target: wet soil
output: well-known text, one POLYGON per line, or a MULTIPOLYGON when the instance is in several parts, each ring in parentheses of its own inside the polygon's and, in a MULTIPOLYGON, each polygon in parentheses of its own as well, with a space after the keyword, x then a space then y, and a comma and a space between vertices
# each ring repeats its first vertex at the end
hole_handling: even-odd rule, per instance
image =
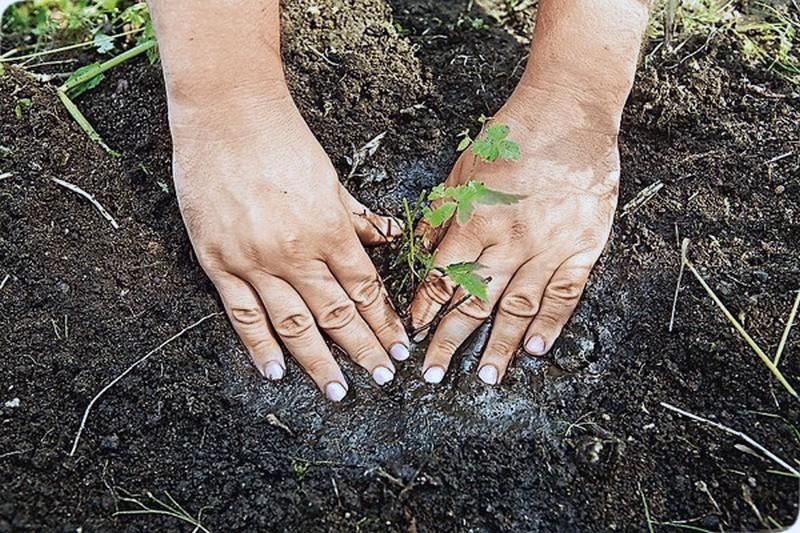
MULTIPOLYGON (((222 308, 212 286, 194 261, 172 190, 167 115, 160 69, 141 58, 111 71, 100 86, 79 99, 80 108, 121 157, 111 158, 83 135, 64 110, 50 85, 14 68, 0 78, 0 173, 12 173, 0 182, 0 283, 0 358, 0 531, 134 531, 194 529, 167 516, 114 516, 115 511, 135 509, 122 496, 168 493, 213 531, 594 531, 647 529, 643 497, 654 522, 682 521, 712 531, 756 530, 793 522, 798 512, 798 481, 772 472, 777 466, 733 437, 672 414, 659 404, 665 401, 743 431, 794 465, 799 454, 798 406, 738 337, 693 278, 685 278, 673 331, 668 329, 681 237, 693 239, 691 254, 710 283, 768 353, 774 352, 800 278, 800 94, 782 80, 745 63, 728 43, 718 40, 693 57, 655 54, 642 64, 623 120, 621 205, 609 245, 593 274, 580 307, 550 358, 520 357, 500 388, 485 388, 473 374, 486 327, 473 338, 440 386, 425 386, 418 377, 422 351, 400 367, 395 383, 380 390, 342 356, 352 392, 341 406, 325 402, 291 359, 288 378, 276 385, 260 379, 224 317, 214 317, 167 345, 115 385, 93 409, 74 458, 67 455, 90 397, 128 366, 189 324, 222 308), (84 199, 50 181, 55 176, 89 190, 120 222, 116 231, 84 199), (621 208, 659 180, 664 188, 632 214, 621 208)), ((468 1, 391 0, 287 1, 284 17, 286 69, 300 108, 342 175, 349 175, 352 151, 384 131, 387 138, 374 156, 346 184, 371 207, 399 214, 400 202, 445 177, 456 156, 454 135, 501 105, 523 69, 534 15, 531 8, 515 13, 501 25, 468 1)), ((781 369, 798 386, 800 335, 790 337, 781 369)), ((374 258, 385 267, 391 253, 383 251, 374 258)))

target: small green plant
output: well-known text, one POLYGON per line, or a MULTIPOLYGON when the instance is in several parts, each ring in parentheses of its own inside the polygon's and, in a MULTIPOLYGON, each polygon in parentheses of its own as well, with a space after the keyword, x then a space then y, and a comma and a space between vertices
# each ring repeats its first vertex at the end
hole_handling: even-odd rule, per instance
MULTIPOLYGON (((401 250, 394 265, 403 262, 407 265, 412 281, 424 281, 432 271, 448 277, 470 297, 476 297, 484 301, 488 300, 488 280, 476 273, 483 267, 478 263, 463 262, 441 267, 435 266, 435 255, 428 252, 425 246, 414 232, 414 224, 420 213, 427 223, 434 228, 440 228, 454 217, 458 224, 466 224, 472 216, 476 204, 491 205, 509 205, 519 202, 523 196, 490 189, 482 182, 471 180, 464 184, 455 186, 437 185, 428 194, 423 190, 413 207, 404 199, 404 210, 406 226, 403 234, 401 250), (424 200, 437 203, 436 207, 423 206, 424 200)), ((475 141, 469 136, 469 131, 462 132, 459 151, 464 151, 472 145, 472 153, 487 163, 492 163, 499 159, 515 161, 520 159, 521 151, 517 143, 509 139, 510 128, 505 124, 497 123, 486 126, 489 119, 483 116, 479 120, 484 126, 483 134, 475 141)))
POLYGON ((15 108, 15 116, 17 120, 21 120, 23 116, 24 111, 28 109, 32 106, 32 102, 30 98, 22 98, 17 101, 15 108))

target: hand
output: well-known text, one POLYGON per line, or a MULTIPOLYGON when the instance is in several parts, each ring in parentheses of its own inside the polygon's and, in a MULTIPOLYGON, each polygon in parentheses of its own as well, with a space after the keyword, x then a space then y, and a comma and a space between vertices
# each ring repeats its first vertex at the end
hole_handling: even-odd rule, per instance
POLYGON ((170 115, 174 144, 174 177, 180 208, 199 262, 219 291, 227 314, 259 371, 268 379, 280 379, 285 373, 284 357, 277 340, 281 341, 331 401, 340 401, 346 394, 348 385, 321 334, 323 330, 381 385, 393 380, 395 368, 387 353, 399 360, 407 359, 409 339, 362 244, 378 244, 402 233, 397 221, 372 214, 343 188, 330 161, 296 109, 285 86, 269 95, 260 88, 251 94, 228 95, 221 105, 192 106, 171 101, 170 115))
MULTIPOLYGON (((434 229, 423 222, 418 230, 425 240, 437 245, 434 262, 441 267, 455 263, 476 261, 485 267, 477 273, 490 278, 487 303, 472 297, 444 315, 433 336, 423 364, 423 378, 430 383, 440 383, 456 349, 497 309, 495 322, 478 370, 479 377, 488 384, 500 383, 520 343, 532 355, 543 356, 552 346, 578 302, 591 269, 607 242, 617 201, 619 166, 616 125, 601 112, 596 112, 560 92, 521 86, 493 120, 510 126, 510 138, 521 144, 522 158, 517 162, 482 163, 468 149, 459 159, 445 184, 452 187, 475 179, 496 190, 525 196, 518 204, 497 206, 477 205, 470 221, 460 226, 454 219, 447 228, 434 229)), ((444 305, 459 303, 466 294, 447 278, 434 273, 420 288, 410 307, 414 328, 429 324, 444 305)))

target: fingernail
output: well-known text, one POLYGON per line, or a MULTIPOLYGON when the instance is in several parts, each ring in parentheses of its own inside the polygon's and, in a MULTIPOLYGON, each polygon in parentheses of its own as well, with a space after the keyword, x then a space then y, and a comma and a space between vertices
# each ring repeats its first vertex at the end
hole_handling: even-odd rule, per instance
POLYGON ((372 375, 373 378, 376 383, 381 386, 393 380, 394 374, 391 370, 383 366, 379 366, 374 369, 372 375))
POLYGON ((397 343, 392 346, 389 351, 390 356, 394 359, 398 361, 403 361, 409 358, 409 351, 408 347, 401 343, 397 343))
POLYGON ((526 351, 534 355, 542 355, 545 349, 545 345, 544 341, 542 337, 537 335, 528 340, 525 347, 526 351))
POLYGON ((497 382, 498 373, 496 368, 492 365, 487 364, 481 368, 478 374, 480 379, 485 383, 489 385, 495 385, 497 382))
POLYGON ((274 380, 280 380, 284 375, 285 371, 283 367, 276 361, 270 361, 265 365, 264 370, 264 375, 267 379, 274 380))
POLYGON ((444 376, 444 368, 437 366, 432 366, 424 373, 423 377, 424 381, 430 384, 437 384, 441 382, 444 376))
POLYGON ((421 331, 420 331, 413 337, 413 341, 418 343, 423 341, 427 336, 430 328, 426 328, 421 331))
POLYGON ((328 399, 334 402, 338 402, 342 400, 346 395, 347 391, 343 385, 337 382, 331 382, 325 387, 326 395, 328 399))

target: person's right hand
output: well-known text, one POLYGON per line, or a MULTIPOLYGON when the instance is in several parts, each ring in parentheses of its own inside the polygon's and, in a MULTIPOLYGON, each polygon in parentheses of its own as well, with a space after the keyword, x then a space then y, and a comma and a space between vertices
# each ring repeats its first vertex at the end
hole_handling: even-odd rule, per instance
POLYGON ((349 388, 320 331, 324 332, 381 385, 393 380, 395 368, 388 354, 400 361, 408 358, 408 337, 362 244, 378 244, 401 233, 397 221, 372 214, 340 185, 334 167, 283 87, 277 97, 237 95, 225 95, 220 106, 177 106, 171 101, 170 115, 174 146, 174 177, 180 208, 199 262, 218 289, 228 316, 259 371, 268 379, 280 379, 286 372, 278 337, 330 400, 340 401, 349 388))

